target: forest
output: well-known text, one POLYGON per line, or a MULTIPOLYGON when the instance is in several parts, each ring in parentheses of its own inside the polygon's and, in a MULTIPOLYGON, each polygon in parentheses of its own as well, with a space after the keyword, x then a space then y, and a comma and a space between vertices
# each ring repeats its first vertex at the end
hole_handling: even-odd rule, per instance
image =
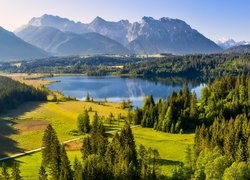
POLYGON ((45 59, 41 59, 11 63, 2 63, 0 66, 0 71, 17 73, 15 72, 32 73, 71 73, 73 74, 78 73, 88 75, 100 76, 105 75, 116 75, 139 76, 150 78, 155 77, 161 77, 178 76, 208 78, 206 77, 213 78, 226 75, 236 75, 247 74, 250 69, 250 62, 249 60, 250 54, 211 54, 207 55, 202 54, 198 55, 188 55, 178 56, 170 55, 163 57, 138 57, 134 56, 122 57, 97 56, 87 57, 81 57, 77 56, 71 57, 53 57, 45 59))
POLYGON ((19 105, 25 102, 30 101, 44 101, 47 99, 47 95, 46 92, 42 91, 30 86, 28 86, 19 82, 13 80, 7 77, 4 77, 0 76, 0 113, 6 112, 8 110, 16 108, 19 105))
POLYGON ((246 76, 239 76, 235 77, 229 76, 218 78, 211 84, 203 88, 201 92, 201 97, 198 101, 195 93, 191 92, 186 84, 181 92, 174 92, 165 100, 161 99, 157 102, 155 102, 152 96, 145 98, 142 109, 136 109, 133 116, 135 124, 140 124, 144 127, 150 127, 160 131, 175 133, 194 131, 196 127, 203 124, 209 126, 213 124, 214 120, 218 117, 222 117, 229 120, 243 113, 249 120, 250 116, 250 75, 246 76))
POLYGON ((172 133, 182 133, 195 131, 195 142, 193 152, 189 147, 187 150, 187 163, 177 168, 173 175, 173 179, 235 179, 249 179, 250 157, 250 104, 250 75, 245 76, 239 76, 235 77, 229 76, 218 78, 210 85, 203 88, 201 98, 197 100, 196 95, 190 92, 186 84, 183 90, 177 93, 175 92, 166 100, 161 99, 155 103, 152 96, 146 98, 142 109, 136 109, 132 118, 136 124, 140 124, 144 127, 150 127, 160 131, 172 133))

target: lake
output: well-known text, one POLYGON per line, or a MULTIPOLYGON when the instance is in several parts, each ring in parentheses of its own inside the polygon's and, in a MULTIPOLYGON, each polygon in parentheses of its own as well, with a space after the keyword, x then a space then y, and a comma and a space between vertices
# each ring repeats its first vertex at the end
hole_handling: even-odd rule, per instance
MULTIPOLYGON (((140 78, 135 78, 112 76, 103 76, 99 77, 93 76, 58 76, 54 77, 44 78, 48 80, 59 81, 48 85, 48 88, 52 90, 57 90, 61 92, 66 96, 74 97, 80 100, 85 100, 87 93, 97 101, 103 101, 106 99, 113 102, 121 102, 130 99, 135 107, 140 107, 142 104, 145 96, 153 95, 155 100, 162 98, 164 99, 171 95, 173 91, 178 91, 182 89, 184 84, 185 80, 177 79, 178 80, 173 79, 149 80, 144 79, 140 78)), ((190 90, 196 92, 198 98, 200 96, 200 92, 202 88, 205 84, 198 81, 194 82, 187 82, 190 90)))

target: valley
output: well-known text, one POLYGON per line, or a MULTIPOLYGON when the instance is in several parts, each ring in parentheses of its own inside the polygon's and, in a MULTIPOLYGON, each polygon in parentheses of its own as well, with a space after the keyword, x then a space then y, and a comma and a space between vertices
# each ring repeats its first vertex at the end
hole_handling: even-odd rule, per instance
POLYGON ((83 0, 38 1, 30 0, 21 1, 11 0, 1 0, 0 5, 0 180, 250 180, 250 45, 249 32, 250 2, 244 1, 211 0, 207 1, 183 0, 174 1, 146 0, 83 0))

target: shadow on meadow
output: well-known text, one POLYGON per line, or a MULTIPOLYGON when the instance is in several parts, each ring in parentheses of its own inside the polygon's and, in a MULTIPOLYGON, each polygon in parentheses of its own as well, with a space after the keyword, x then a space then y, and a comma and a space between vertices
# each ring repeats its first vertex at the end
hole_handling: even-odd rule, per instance
POLYGON ((183 162, 171 160, 163 159, 158 159, 157 162, 157 164, 161 166, 164 165, 174 165, 178 166, 179 165, 183 165, 183 162))
POLYGON ((0 158, 6 157, 9 153, 13 154, 22 152, 22 149, 18 148, 18 143, 15 141, 9 138, 8 136, 12 135, 17 134, 17 130, 13 128, 13 122, 9 120, 0 120, 0 158))
POLYGON ((8 112, 0 117, 0 158, 6 157, 9 155, 7 154, 12 154, 21 153, 25 151, 25 150, 18 147, 18 142, 17 142, 9 137, 12 135, 16 135, 20 132, 19 131, 15 126, 17 123, 19 115, 20 116, 28 112, 30 112, 39 107, 42 103, 40 102, 29 102, 21 105, 16 109, 8 111, 8 112))

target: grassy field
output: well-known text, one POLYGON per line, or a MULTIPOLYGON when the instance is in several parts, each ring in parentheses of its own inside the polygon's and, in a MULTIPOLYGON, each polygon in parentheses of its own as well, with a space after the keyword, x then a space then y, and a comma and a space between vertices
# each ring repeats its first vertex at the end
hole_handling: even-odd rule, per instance
MULTIPOLYGON (((42 158, 42 154, 41 152, 37 152, 32 154, 17 158, 15 160, 20 163, 21 176, 22 176, 24 180, 37 180, 38 178, 39 169, 41 164, 42 158)), ((81 153, 78 149, 78 151, 67 151, 67 153, 68 157, 71 162, 72 166, 75 158, 76 157, 79 159, 81 159, 81 153)), ((7 160, 7 164, 11 164, 12 162, 10 159, 8 162, 7 160)))
MULTIPOLYGON (((89 112, 90 118, 91 120, 96 111, 101 116, 107 117, 111 113, 117 117, 119 113, 126 117, 127 111, 120 108, 121 105, 118 103, 104 103, 100 104, 92 102, 74 101, 67 101, 58 103, 54 102, 44 102, 46 103, 33 102, 27 103, 14 110, 11 111, 6 115, 0 117, 0 130, 1 134, 5 135, 5 141, 0 141, 1 146, 4 146, 5 148, 1 154, 9 155, 41 147, 41 140, 43 135, 43 131, 49 123, 53 126, 57 133, 60 141, 71 139, 76 137, 69 132, 76 129, 77 125, 77 116, 81 113, 86 109, 92 108, 92 112, 89 112)), ((114 128, 118 128, 115 125, 114 128)))
POLYGON ((46 77, 50 74, 33 74, 21 73, 17 73, 11 74, 13 73, 8 74, 6 73, 2 73, 4 74, 0 74, 2 76, 4 76, 12 78, 12 79, 28 85, 33 86, 37 88, 41 87, 43 85, 47 85, 51 83, 53 83, 53 81, 45 80, 40 79, 40 78, 45 77, 46 77))
POLYGON ((150 128, 142 128, 141 127, 133 129, 133 133, 135 137, 135 140, 137 145, 141 144, 145 146, 146 147, 151 147, 158 150, 161 158, 160 162, 159 162, 161 173, 168 176, 172 174, 172 171, 175 166, 184 161, 186 147, 189 145, 193 146, 194 140, 194 134, 172 134, 161 132, 156 131, 150 128))

